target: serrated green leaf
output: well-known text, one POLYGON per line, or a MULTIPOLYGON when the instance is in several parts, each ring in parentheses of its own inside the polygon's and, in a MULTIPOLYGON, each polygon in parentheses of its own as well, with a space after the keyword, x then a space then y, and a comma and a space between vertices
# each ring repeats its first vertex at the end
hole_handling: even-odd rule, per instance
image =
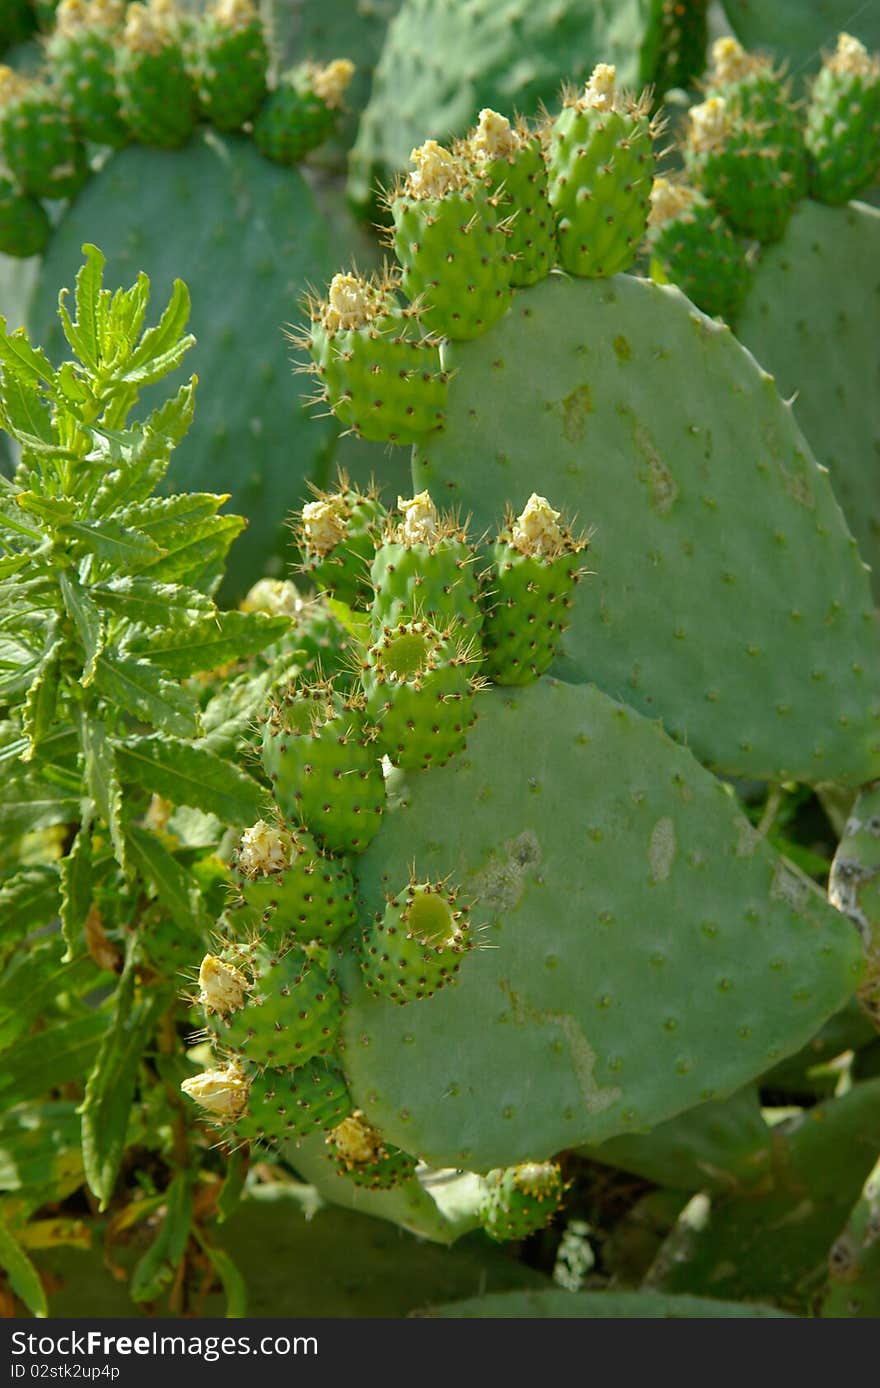
POLYGON ((133 374, 164 358, 185 342, 188 347, 194 342, 194 338, 180 340, 190 314, 190 294, 183 280, 175 279, 171 296, 158 324, 145 332, 138 346, 129 358, 125 379, 135 379, 133 374))
POLYGON ((49 385, 53 385, 56 379, 56 373, 44 351, 31 345, 24 328, 19 328, 8 334, 5 317, 0 316, 0 361, 6 364, 8 370, 36 385, 44 382, 49 385))
MULTIPOLYGON (((175 395, 152 413, 141 427, 120 443, 123 465, 111 471, 98 491, 94 505, 94 515, 104 515, 121 505, 139 502, 147 498, 165 474, 172 451, 186 433, 192 421, 196 378, 192 377, 175 395)), ((103 422, 95 430, 114 442, 114 431, 103 422)), ((137 519, 132 516, 131 523, 138 527, 137 519)))
POLYGON ((101 346, 99 338, 98 321, 99 304, 101 299, 105 258, 95 245, 87 243, 81 247, 85 259, 76 277, 75 297, 76 325, 76 341, 70 342, 83 363, 96 371, 101 362, 101 346))
POLYGON ((82 748, 86 783, 100 813, 109 829, 116 859, 125 872, 127 867, 126 846, 122 823, 122 792, 117 772, 115 751, 102 721, 83 712, 80 716, 79 726, 80 742, 82 748))
POLYGON ((198 745, 221 755, 234 753, 242 736, 253 724, 256 715, 265 704, 274 680, 274 671, 266 671, 258 676, 242 675, 226 684, 209 700, 202 713, 203 734, 198 745))
POLYGON ((107 518, 102 520, 87 522, 70 522, 65 527, 65 531, 82 541, 86 548, 100 560, 110 563, 119 571, 136 571, 162 558, 162 550, 152 539, 135 529, 124 526, 114 519, 107 518))
POLYGON ((117 340, 124 344, 126 351, 132 348, 141 330, 149 298, 150 280, 141 270, 134 285, 128 291, 119 289, 113 294, 108 317, 108 331, 117 340))
POLYGON ((104 644, 104 627, 100 612, 88 592, 64 570, 57 574, 66 611, 75 625, 83 651, 83 667, 79 682, 86 689, 94 679, 96 661, 104 644))
POLYGON ((42 739, 52 728, 58 698, 61 667, 60 660, 64 641, 59 637, 46 650, 34 679, 28 689, 22 708, 22 729, 28 741, 27 749, 22 758, 26 762, 32 759, 42 739))
POLYGON ((47 828, 57 824, 77 821, 79 814, 79 798, 71 794, 66 795, 35 771, 32 775, 22 776, 6 787, 0 802, 0 834, 13 836, 47 828))
POLYGON ((156 628, 178 628, 215 612, 214 602, 197 590, 177 585, 159 583, 144 576, 124 576, 93 587, 92 592, 102 606, 136 624, 156 628))
POLYGON ((129 824, 126 830, 129 848, 129 859, 138 869, 143 877, 153 885, 159 900, 180 930, 196 939, 212 929, 213 920, 207 909, 196 881, 165 847, 157 835, 136 824, 129 824))
POLYGON ((38 1272, 31 1261, 10 1232, 0 1212, 0 1267, 7 1275, 11 1288, 34 1316, 41 1318, 48 1316, 48 1303, 38 1272))
POLYGON ((267 798, 267 792, 242 770, 205 749, 173 738, 149 737, 116 744, 116 759, 123 782, 136 784, 178 805, 187 805, 217 816, 222 823, 229 825, 255 823, 267 798))
POLYGON ((34 515, 56 527, 66 524, 75 515, 75 507, 73 501, 41 495, 33 492, 22 492, 17 497, 18 505, 27 512, 34 515))
POLYGON ((6 579, 8 576, 20 571, 24 567, 33 562, 31 554, 24 553, 22 554, 11 554, 4 558, 0 559, 0 578, 6 579))
POLYGON ((80 1082, 89 1071, 107 1028, 107 1017, 105 1011, 96 1011, 67 1022, 54 1024, 51 1035, 51 1046, 47 1046, 46 1034, 38 1033, 18 1041, 14 1051, 14 1064, 0 1072, 0 1103, 5 1108, 30 1100, 40 1098, 53 1090, 70 1083, 80 1082))
MULTIPOLYGON (((76 995, 95 984, 96 967, 89 955, 82 955, 73 963, 63 961, 58 934, 32 942, 26 951, 19 951, 6 965, 0 985, 0 1050, 6 1050, 41 1017, 51 1018, 56 1011, 58 998, 66 993, 76 995)), ((14 1064, 14 1056, 6 1056, 3 1063, 14 1064)))
POLYGON ((37 676, 43 659, 42 653, 23 643, 7 637, 0 637, 0 701, 12 703, 20 696, 24 696, 33 681, 37 676))
POLYGON ((142 1053, 159 1012, 168 1003, 168 994, 156 989, 138 1000, 135 994, 135 969, 128 965, 115 995, 112 1017, 87 1082, 82 1112, 82 1145, 87 1184, 99 1200, 101 1210, 105 1209, 113 1191, 124 1150, 126 1135, 142 1053))
POLYGON ((206 568, 223 562, 233 541, 247 524, 244 517, 230 516, 210 516, 164 544, 166 555, 150 566, 150 571, 160 581, 190 582, 197 586, 205 586, 197 581, 206 568))
POLYGON ((2 927, 0 942, 5 948, 51 922, 57 916, 60 905, 60 870, 55 864, 27 866, 0 884, 0 920, 2 927))
POLYGON ((92 904, 94 890, 90 818, 88 807, 83 816, 83 821, 67 856, 61 860, 61 908, 60 912, 62 935, 66 946, 65 961, 69 961, 74 957, 89 910, 92 904))
POLYGON ((140 387, 154 383, 164 378, 179 366, 188 350, 195 344, 196 338, 191 334, 182 338, 166 352, 153 358, 148 364, 134 369, 130 364, 124 371, 119 373, 118 379, 127 385, 140 387))
POLYGON ((179 495, 164 497, 153 497, 132 507, 126 514, 129 522, 165 549, 170 541, 191 535, 193 526, 215 515, 219 508, 228 500, 228 496, 203 493, 187 493, 179 495))
POLYGON ((4 1114, 0 1122, 0 1191, 21 1192, 31 1209, 35 1209, 48 1202, 62 1200, 82 1183, 82 1163, 80 1151, 80 1122, 75 1103, 49 1100, 44 1103, 29 1103, 4 1114))
POLYGON ((76 404, 83 404, 91 399, 89 389, 77 374, 74 364, 68 361, 63 363, 58 372, 58 389, 65 399, 76 404))
POLYGON ((167 730, 185 737, 196 736, 199 729, 199 711, 194 697, 178 685, 168 680, 146 659, 133 659, 105 648, 97 659, 95 670, 95 688, 114 707, 121 709, 153 727, 167 730))
POLYGON ((188 1172, 177 1172, 165 1194, 166 1213, 154 1242, 134 1269, 129 1288, 130 1294, 135 1303, 154 1301, 172 1281, 185 1251, 192 1227, 193 1207, 191 1179, 188 1172))
POLYGON ((130 643, 131 651, 154 661, 170 674, 178 678, 184 678, 199 672, 211 670, 260 652, 290 630, 290 620, 284 616, 274 617, 261 613, 248 613, 232 610, 193 623, 187 630, 167 631, 137 638, 130 643))
POLYGON ((37 386, 26 379, 6 373, 0 384, 0 425, 22 444, 39 452, 48 449, 61 452, 53 429, 50 412, 37 386))

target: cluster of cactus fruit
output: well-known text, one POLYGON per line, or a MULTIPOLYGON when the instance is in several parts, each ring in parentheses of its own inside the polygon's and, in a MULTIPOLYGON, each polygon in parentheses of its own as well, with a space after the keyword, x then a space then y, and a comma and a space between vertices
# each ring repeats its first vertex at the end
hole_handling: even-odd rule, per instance
MULTIPOLYGON (((218 1122, 228 1142, 300 1140, 316 1130, 327 1132, 328 1154, 342 1173, 373 1189, 386 1189, 413 1175, 415 1159, 379 1135, 349 1098, 339 1034, 345 1001, 337 978, 341 961, 354 958, 368 993, 404 1007, 428 998, 455 981, 469 952, 480 945, 480 924, 451 881, 420 878, 416 866, 365 927, 360 926, 355 864, 378 833, 386 801, 385 764, 414 772, 443 766, 463 753, 487 683, 519 687, 534 682, 549 667, 564 631, 586 541, 573 535, 546 500, 533 494, 518 517, 508 516, 483 570, 465 526, 439 514, 427 492, 399 501, 396 514, 388 515, 376 492, 362 493, 342 478, 336 492, 319 494, 301 509, 297 529, 303 570, 337 601, 361 607, 370 593, 361 657, 346 678, 297 679, 278 690, 262 718, 262 761, 275 798, 265 817, 243 832, 230 866, 231 900, 219 924, 217 952, 206 955, 199 968, 197 997, 219 1065, 183 1082, 184 1091, 218 1122)), ((491 1185, 484 1222, 494 1238, 518 1238, 556 1211, 563 1187, 538 1177, 491 1185)))
POLYGON ((683 153, 686 175, 672 180, 658 179, 653 190, 648 241, 656 277, 677 282, 700 308, 733 321, 746 296, 758 246, 775 243, 783 236, 796 205, 806 197, 835 206, 844 204, 870 186, 880 169, 880 56, 871 54, 857 38, 841 32, 833 53, 827 56, 805 102, 793 99, 792 82, 765 56, 746 52, 734 37, 719 38, 712 47, 712 65, 705 80, 705 100, 690 107, 683 153))
POLYGON ((73 198, 89 175, 89 146, 121 147, 131 142, 172 150, 187 144, 201 122, 223 133, 250 132, 258 150, 270 161, 293 167, 333 132, 354 67, 350 60, 340 58, 322 67, 308 60, 285 72, 270 86, 270 54, 255 0, 214 0, 198 18, 178 9, 174 0, 154 0, 126 5, 123 0, 60 0, 54 30, 46 37, 46 71, 32 78, 0 66, 0 218, 0 252, 25 258, 43 251, 50 235, 50 221, 43 201, 73 198))

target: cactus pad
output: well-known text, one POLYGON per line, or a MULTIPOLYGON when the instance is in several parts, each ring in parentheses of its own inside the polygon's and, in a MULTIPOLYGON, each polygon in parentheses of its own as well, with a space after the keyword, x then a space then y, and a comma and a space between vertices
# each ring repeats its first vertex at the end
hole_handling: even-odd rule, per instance
POLYGON ((653 1126, 701 1101, 726 1095, 804 1043, 853 990, 860 969, 860 946, 852 926, 778 860, 740 815, 724 789, 655 725, 591 687, 564 686, 546 678, 521 691, 487 691, 465 757, 447 768, 399 782, 381 832, 357 866, 365 908, 379 911, 411 861, 434 879, 451 872, 474 917, 488 928, 453 986, 404 1009, 370 995, 352 958, 341 964, 342 985, 351 1000, 342 1025, 343 1061, 353 1095, 386 1137, 435 1165, 481 1170, 549 1157, 563 1148, 653 1126))

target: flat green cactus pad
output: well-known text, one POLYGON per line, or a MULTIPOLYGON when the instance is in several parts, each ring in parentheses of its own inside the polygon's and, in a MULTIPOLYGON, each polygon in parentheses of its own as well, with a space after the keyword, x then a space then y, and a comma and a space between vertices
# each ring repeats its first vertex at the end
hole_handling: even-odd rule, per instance
POLYGON ((686 1207, 656 1262, 648 1281, 667 1293, 697 1293, 709 1286, 722 1297, 776 1300, 788 1309, 809 1310, 827 1277, 829 1252, 861 1193, 880 1147, 880 1079, 858 1084, 845 1095, 827 1101, 776 1127, 773 1136, 774 1157, 772 1174, 759 1188, 712 1198, 709 1205, 686 1207))
POLYGON ((169 293, 175 276, 188 283, 192 299, 191 327, 198 340, 185 368, 201 377, 193 429, 172 458, 168 488, 232 493, 230 506, 248 517, 249 527, 231 550, 228 595, 239 596, 263 573, 269 557, 286 545, 285 514, 307 497, 307 479, 322 481, 324 457, 334 434, 331 421, 314 421, 291 387, 290 349, 284 341, 282 325, 298 317, 298 302, 308 282, 320 282, 334 265, 326 223, 298 172, 277 167, 262 158, 247 138, 210 135, 175 153, 134 146, 114 154, 64 214, 43 263, 29 321, 35 335, 51 352, 63 350, 56 315, 58 285, 73 283, 84 241, 99 244, 107 257, 107 284, 128 283, 139 269, 148 272, 157 301, 169 293))
POLYGON ((829 1258, 830 1284, 820 1312, 824 1318, 880 1318, 880 1161, 867 1182, 844 1230, 833 1246, 829 1258))
POLYGON ((473 899, 471 917, 486 947, 468 955, 458 984, 405 1008, 368 995, 353 957, 344 961, 340 982, 350 997, 343 1026, 343 1062, 355 1101, 387 1139, 435 1165, 480 1170, 548 1157, 565 1148, 649 1128, 700 1102, 726 1095, 805 1042, 853 989, 860 967, 860 946, 854 927, 790 872, 741 817, 728 793, 658 727, 594 689, 544 680, 519 692, 496 690, 477 696, 481 712, 463 755, 447 767, 401 782, 379 833, 357 865, 365 908, 373 911, 411 867, 432 880, 451 874, 463 900, 473 899))
POLYGON ((558 671, 566 680, 591 680, 665 725, 701 759, 723 772, 764 778, 863 782, 880 770, 880 653, 867 575, 828 482, 770 378, 724 327, 702 316, 676 289, 623 275, 596 283, 554 275, 516 296, 510 312, 483 338, 448 348, 446 364, 452 371, 446 429, 413 452, 416 489, 429 488, 436 503, 473 513, 473 531, 490 530, 508 502, 517 507, 537 488, 594 533, 589 556, 594 575, 580 586, 558 671))
POLYGON ((736 326, 737 336, 776 377, 782 396, 795 398, 794 413, 818 460, 830 469, 832 485, 866 562, 872 567, 875 595, 880 596, 880 335, 877 330, 877 302, 880 295, 880 212, 858 203, 832 208, 805 200, 796 211, 780 244, 765 250, 736 326))
POLYGON ((660 36, 653 0, 505 0, 405 0, 390 25, 351 158, 349 192, 354 203, 368 208, 378 181, 405 167, 412 149, 429 135, 440 140, 464 134, 484 105, 510 112, 533 113, 540 101, 554 109, 562 81, 584 82, 597 61, 617 64, 620 84, 636 88, 652 77, 660 36))
POLYGON ((496 1293, 433 1307, 419 1314, 425 1318, 639 1318, 769 1318, 786 1317, 785 1313, 770 1307, 728 1302, 693 1296, 667 1296, 637 1292, 603 1292, 575 1293, 557 1290, 496 1293))
POLYGON ((869 0, 861 4, 856 0, 767 0, 722 0, 724 11, 731 26, 745 48, 770 52, 776 60, 785 60, 790 71, 799 77, 815 72, 819 68, 823 51, 832 51, 838 30, 850 30, 872 50, 880 47, 880 8, 869 0))

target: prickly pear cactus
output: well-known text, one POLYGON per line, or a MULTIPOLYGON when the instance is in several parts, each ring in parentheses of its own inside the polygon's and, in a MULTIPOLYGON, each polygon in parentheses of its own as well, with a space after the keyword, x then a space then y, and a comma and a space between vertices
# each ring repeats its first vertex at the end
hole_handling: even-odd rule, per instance
POLYGON ((820 201, 836 204, 844 203, 870 185, 880 170, 880 55, 871 56, 864 45, 850 34, 840 33, 834 54, 826 60, 812 88, 806 119, 806 141, 810 166, 810 191, 820 201))
POLYGON ((829 1287, 822 1304, 821 1315, 832 1318, 868 1317, 875 1318, 880 1314, 880 1163, 870 1175, 845 1228, 832 1247, 829 1258, 829 1287))
POLYGON ((196 369, 206 382, 194 431, 174 459, 170 483, 201 489, 225 486, 249 519, 249 527, 235 547, 229 588, 240 594, 263 573, 268 558, 283 547, 285 513, 307 496, 307 481, 323 482, 324 463, 332 438, 331 427, 309 420, 305 409, 290 393, 288 364, 279 321, 293 314, 304 285, 333 269, 326 223, 301 175, 267 163, 244 136, 200 137, 181 153, 131 147, 113 155, 62 217, 48 247, 31 310, 31 319, 51 350, 61 347, 54 318, 58 284, 71 282, 83 241, 98 239, 107 252, 109 272, 122 280, 143 267, 163 293, 176 275, 184 277, 192 290, 196 369))
POLYGON ((651 276, 658 283, 672 282, 679 285, 691 300, 707 314, 720 316, 733 323, 751 284, 751 266, 746 245, 732 230, 718 210, 696 189, 684 183, 657 177, 652 188, 648 235, 651 257, 651 276))
POLYGON ((880 1031, 880 786, 876 784, 865 788, 856 801, 848 820, 833 863, 829 880, 829 900, 853 921, 863 938, 868 966, 858 994, 866 1012, 880 1031))

